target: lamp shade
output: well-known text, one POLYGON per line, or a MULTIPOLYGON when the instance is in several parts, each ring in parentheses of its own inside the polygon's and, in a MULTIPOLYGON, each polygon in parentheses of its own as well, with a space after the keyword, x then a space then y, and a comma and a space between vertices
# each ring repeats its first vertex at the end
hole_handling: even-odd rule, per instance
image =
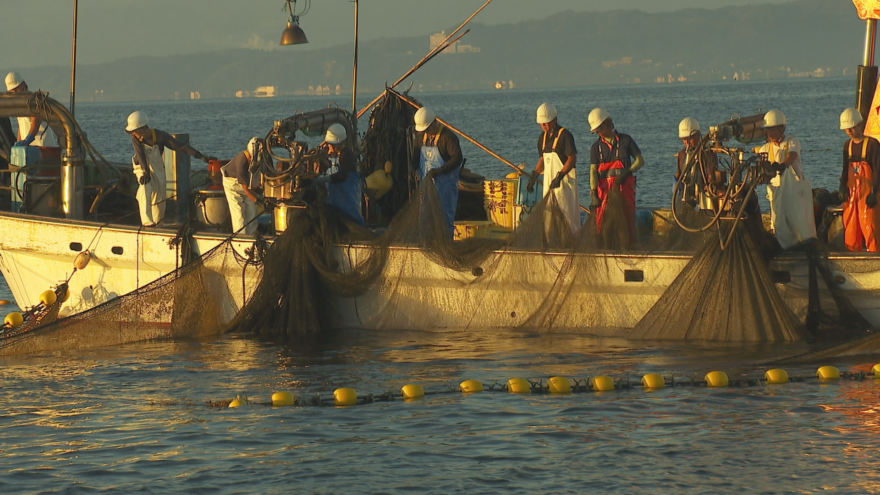
POLYGON ((299 25, 297 17, 292 17, 288 22, 286 27, 282 33, 281 39, 279 44, 283 46, 288 45, 294 45, 308 43, 307 37, 299 25))

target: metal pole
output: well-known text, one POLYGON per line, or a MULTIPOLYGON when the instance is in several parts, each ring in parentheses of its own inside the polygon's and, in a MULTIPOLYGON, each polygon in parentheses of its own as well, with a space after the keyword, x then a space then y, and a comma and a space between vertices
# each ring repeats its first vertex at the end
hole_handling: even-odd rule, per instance
POLYGON ((78 0, 74 0, 73 7, 73 17, 72 40, 72 53, 71 72, 70 95, 70 102, 69 109, 72 116, 75 112, 75 82, 76 60, 77 25, 78 0))
POLYGON ((864 58, 864 67, 874 66, 874 59, 876 39, 877 21, 876 19, 868 19, 866 22, 866 36, 864 58))
POLYGON ((354 0, 354 49, 353 72, 352 95, 352 113, 357 114, 356 102, 357 82, 358 51, 358 0, 354 0))

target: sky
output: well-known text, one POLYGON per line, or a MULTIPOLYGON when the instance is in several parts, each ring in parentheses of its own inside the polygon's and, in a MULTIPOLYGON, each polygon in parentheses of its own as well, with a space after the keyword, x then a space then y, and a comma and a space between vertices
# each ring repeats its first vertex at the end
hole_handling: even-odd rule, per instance
MULTIPOLYGON (((287 19, 284 0, 78 0, 77 64, 96 64, 134 56, 179 54, 236 48, 279 49, 277 44, 287 19)), ((4 20, 0 34, 0 68, 23 68, 37 66, 70 64, 74 0, 0 0, 0 19, 4 20)), ((359 40, 419 36, 426 36, 441 30, 451 31, 482 5, 486 0, 359 0, 359 40)), ((541 19, 566 10, 587 11, 638 9, 649 12, 670 11, 696 7, 711 9, 722 7, 786 2, 791 0, 603 0, 494 0, 471 22, 495 25, 541 19)), ((305 50, 353 43, 354 5, 352 0, 297 0, 296 11, 308 10, 299 21, 310 43, 296 48, 305 50)))

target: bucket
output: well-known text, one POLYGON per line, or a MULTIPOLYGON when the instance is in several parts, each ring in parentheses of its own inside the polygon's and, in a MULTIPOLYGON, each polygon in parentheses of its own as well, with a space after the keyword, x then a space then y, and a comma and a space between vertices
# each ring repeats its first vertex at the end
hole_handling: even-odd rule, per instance
POLYGON ((224 226, 230 217, 229 209, 224 190, 203 189, 198 191, 195 198, 196 204, 196 215, 199 222, 208 227, 216 228, 220 228, 224 226))

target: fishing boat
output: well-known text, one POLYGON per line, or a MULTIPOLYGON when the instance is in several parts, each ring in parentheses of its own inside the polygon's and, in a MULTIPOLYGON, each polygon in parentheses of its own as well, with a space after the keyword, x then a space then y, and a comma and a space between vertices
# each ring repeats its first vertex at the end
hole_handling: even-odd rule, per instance
MULTIPOLYGON (((170 215, 162 227, 143 228, 137 224, 113 221, 137 210, 130 200, 127 212, 120 209, 118 198, 133 198, 133 176, 130 167, 108 164, 88 141, 71 113, 61 104, 45 95, 23 94, 0 94, 0 117, 43 116, 56 134, 62 149, 36 151, 13 148, 7 206, 0 214, 0 269, 19 307, 25 309, 48 305, 39 297, 47 290, 64 285, 64 299, 57 304, 58 317, 75 316, 142 290, 158 280, 174 276, 193 256, 200 257, 225 243, 231 246, 237 262, 217 269, 213 281, 222 285, 224 296, 217 309, 228 323, 251 299, 264 271, 255 260, 258 240, 221 231, 196 210, 211 193, 190 190, 193 179, 187 158, 166 150, 170 215), (73 263, 80 254, 87 253, 91 262, 81 267, 73 263)), ((488 254, 471 266, 449 267, 415 244, 390 245, 383 249, 383 268, 367 289, 355 295, 326 294, 330 327, 389 330, 408 329, 432 331, 543 327, 552 331, 626 336, 650 311, 694 257, 693 251, 638 250, 573 253, 569 249, 541 250, 506 248, 488 254), (590 274, 589 283, 568 283, 560 289, 560 279, 573 265, 590 274), (570 310, 557 311, 562 299, 570 310)), ((880 327, 880 259, 873 253, 836 252, 826 256, 835 291, 846 296, 872 328, 880 327)), ((273 157, 291 163, 310 157, 308 148, 297 149, 296 133, 319 134, 336 122, 344 125, 354 148, 359 114, 333 107, 279 119, 268 135, 290 152, 290 157, 273 157)), ((810 304, 810 267, 803 252, 788 252, 774 258, 770 266, 774 286, 791 311, 804 321, 810 304)), ((292 173, 263 178, 267 197, 275 199, 267 240, 269 245, 290 226, 290 218, 309 208, 302 198, 309 184, 292 173)), ((331 248, 338 273, 354 272, 376 252, 375 246, 354 241, 331 248)), ((869 107, 877 78, 872 55, 877 22, 869 19, 865 65, 860 67, 860 107, 869 107)), ((665 236, 673 220, 666 209, 645 212, 652 219, 644 236, 665 236)), ((172 316, 163 313, 152 321, 146 311, 140 320, 160 326, 169 326, 172 316)), ((399 97, 414 105, 412 100, 391 90, 386 99, 399 97)), ((509 197, 510 207, 525 206, 519 198, 509 197)), ((833 297, 826 288, 822 296, 828 301, 833 297)))

